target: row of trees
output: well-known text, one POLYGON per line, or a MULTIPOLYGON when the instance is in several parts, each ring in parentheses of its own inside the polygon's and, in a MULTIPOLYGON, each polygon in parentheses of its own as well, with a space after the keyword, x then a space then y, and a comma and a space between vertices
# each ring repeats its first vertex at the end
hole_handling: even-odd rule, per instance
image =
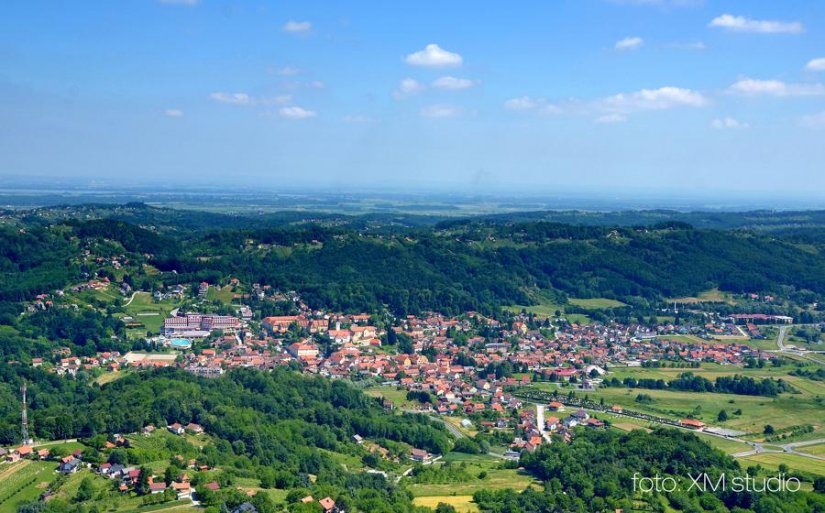
POLYGON ((793 387, 787 382, 782 379, 765 378, 759 379, 741 375, 727 376, 718 376, 714 382, 702 376, 696 375, 691 372, 686 372, 681 374, 675 379, 668 381, 661 379, 627 377, 621 380, 615 377, 605 380, 602 385, 615 387, 622 386, 629 388, 639 388, 657 390, 664 390, 668 389, 682 391, 723 393, 774 397, 781 393, 794 391, 793 387))

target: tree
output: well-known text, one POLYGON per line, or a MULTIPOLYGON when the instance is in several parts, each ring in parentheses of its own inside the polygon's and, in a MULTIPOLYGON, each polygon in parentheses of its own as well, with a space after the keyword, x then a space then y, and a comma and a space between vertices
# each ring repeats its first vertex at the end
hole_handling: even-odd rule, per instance
POLYGON ((727 412, 724 409, 719 412, 717 419, 719 422, 723 422, 729 419, 727 412))
POLYGON ((825 494, 825 477, 818 477, 814 480, 813 487, 814 491, 825 494))
POLYGON ((91 477, 87 476, 82 479, 80 484, 75 498, 77 502, 85 502, 89 501, 93 498, 95 490, 91 477))
POLYGON ((441 502, 439 502, 436 507, 435 509, 435 513, 456 513, 456 510, 454 506, 441 502))
POLYGON ((138 477, 138 481, 135 486, 136 492, 140 495, 147 495, 150 491, 149 482, 151 475, 151 470, 147 467, 141 467, 140 472, 138 477))
POLYGON ((764 426, 763 433, 767 435, 771 435, 775 433, 775 428, 771 425, 769 424, 764 426))

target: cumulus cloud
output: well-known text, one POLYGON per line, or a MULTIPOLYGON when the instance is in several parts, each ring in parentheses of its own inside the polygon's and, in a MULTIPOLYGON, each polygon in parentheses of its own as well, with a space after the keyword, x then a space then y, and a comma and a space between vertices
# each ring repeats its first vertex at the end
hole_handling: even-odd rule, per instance
POLYGON ((805 116, 801 117, 801 124, 809 128, 825 128, 825 111, 805 116))
POLYGON ((711 122, 711 126, 715 129, 719 130, 728 129, 743 129, 751 127, 748 123, 739 121, 734 118, 730 117, 725 117, 723 118, 716 118, 711 122))
POLYGON ((507 110, 516 111, 531 111, 552 114, 560 113, 562 109, 556 105, 549 102, 544 98, 538 97, 522 96, 509 99, 504 102, 504 106, 507 110))
POLYGON ((183 117, 184 113, 182 110, 174 108, 168 108, 164 110, 164 115, 168 117, 183 117))
POLYGON ((803 25, 799 22, 790 22, 774 20, 758 20, 752 19, 742 16, 736 16, 729 14, 724 14, 713 19, 709 24, 710 27, 721 28, 729 31, 771 34, 771 33, 798 34, 804 31, 803 25))
POLYGON ((806 66, 806 70, 811 71, 825 71, 825 57, 821 58, 816 58, 809 61, 806 66))
POLYGON ((406 63, 414 66, 431 67, 455 67, 463 65, 463 59, 461 55, 443 49, 436 44, 428 44, 424 49, 407 55, 405 59, 406 63))
POLYGON ((421 115, 430 118, 450 118, 458 116, 460 113, 460 109, 451 105, 431 105, 421 108, 421 115))
POLYGON ((282 26, 283 31, 290 33, 306 33, 312 30, 312 24, 307 21, 299 21, 291 20, 286 23, 282 26))
POLYGON ((602 103, 607 110, 619 112, 629 112, 645 110, 659 110, 682 106, 693 107, 701 107, 707 105, 708 101, 701 93, 690 89, 669 86, 656 89, 644 89, 630 93, 622 93, 605 98, 602 103))
POLYGON ((640 48, 643 44, 643 39, 639 37, 627 37, 620 40, 615 43, 614 48, 619 51, 623 51, 634 50, 640 48))
POLYGON ((623 115, 614 113, 612 114, 608 114, 597 117, 594 121, 600 124, 613 124, 625 122, 627 118, 623 115))
POLYGON ((305 109, 301 107, 297 106, 289 106, 287 107, 283 107, 278 111, 280 116, 285 119, 298 120, 313 118, 317 116, 316 112, 311 110, 305 109))
POLYGON ((825 94, 825 88, 821 83, 803 84, 787 83, 777 80, 762 80, 747 78, 743 78, 728 87, 728 93, 751 96, 757 96, 761 95, 768 96, 784 97, 793 96, 816 96, 825 94))
POLYGON ((209 95, 211 99, 218 102, 236 105, 251 105, 253 101, 252 97, 246 93, 213 92, 209 95))
POLYGON ((414 96, 420 93, 426 89, 426 87, 415 79, 409 78, 405 78, 400 82, 398 87, 394 90, 392 94, 394 98, 399 100, 414 96))
POLYGON ((477 82, 473 80, 462 78, 458 78, 450 76, 445 76, 438 78, 432 82, 432 87, 437 89, 448 90, 459 90, 471 88, 477 84, 477 82))

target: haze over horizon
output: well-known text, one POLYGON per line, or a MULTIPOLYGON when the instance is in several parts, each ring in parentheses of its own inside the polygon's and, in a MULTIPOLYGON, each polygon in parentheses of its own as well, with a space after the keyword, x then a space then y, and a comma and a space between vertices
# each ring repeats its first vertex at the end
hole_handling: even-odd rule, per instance
POLYGON ((0 25, 0 179, 57 177, 91 183, 232 186, 261 188, 437 190, 465 193, 572 191, 602 196, 632 192, 718 198, 726 195, 823 199, 825 144, 825 4, 799 1, 769 2, 678 0, 586 0, 487 7, 468 2, 367 2, 349 3, 206 0, 153 0, 76 3, 14 0, 4 3, 0 25))

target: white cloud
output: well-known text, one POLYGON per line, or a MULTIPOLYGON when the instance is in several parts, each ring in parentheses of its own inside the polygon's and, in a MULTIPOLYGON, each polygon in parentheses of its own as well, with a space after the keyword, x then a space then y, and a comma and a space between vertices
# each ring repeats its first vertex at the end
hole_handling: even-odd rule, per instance
POLYGON ((805 116, 801 117, 801 124, 809 128, 825 128, 825 111, 805 116))
POLYGON ((507 110, 516 111, 533 111, 543 113, 552 114, 561 113, 561 108, 549 102, 544 98, 536 97, 522 96, 509 99, 504 102, 504 106, 507 110))
POLYGON ((795 96, 815 96, 825 94, 825 88, 821 83, 803 84, 786 83, 778 80, 761 80, 746 78, 742 78, 727 88, 729 93, 752 96, 762 95, 782 97, 795 96))
POLYGON ((703 107, 709 102, 701 93, 689 89, 674 87, 662 87, 658 89, 645 89, 630 93, 622 93, 608 97, 601 102, 608 111, 619 112, 628 112, 644 110, 659 110, 682 106, 695 107, 703 107))
POLYGON ((624 115, 613 113, 615 114, 607 114, 599 117, 594 120, 596 123, 603 124, 612 124, 621 123, 627 120, 624 115))
POLYGON ((309 32, 312 28, 312 24, 307 21, 297 21, 291 20, 284 24, 282 28, 285 32, 294 33, 305 33, 309 32))
POLYGON ((364 115, 347 115, 342 118, 345 123, 353 124, 357 124, 368 123, 372 121, 372 118, 364 115))
POLYGON ((215 92, 210 94, 211 99, 218 102, 236 105, 250 105, 253 103, 253 99, 246 93, 237 93, 215 92))
POLYGON ((729 14, 724 14, 713 19, 709 24, 710 27, 722 28, 726 30, 737 32, 798 34, 804 31, 803 25, 799 22, 789 22, 774 20, 758 20, 752 19, 742 16, 736 16, 729 14))
POLYGON ((275 74, 282 76, 293 76, 297 75, 301 73, 301 69, 288 66, 283 67, 275 70, 275 74))
POLYGON ((716 118, 711 122, 711 126, 715 129, 721 130, 724 129, 743 129, 751 127, 748 123, 739 121, 734 118, 730 117, 725 117, 723 118, 716 118))
POLYGON ((707 49, 707 45, 701 41, 694 41, 696 42, 677 43, 673 43, 667 46, 677 49, 690 50, 703 50, 707 49))
POLYGON ((279 115, 284 118, 288 119, 297 120, 313 118, 317 116, 316 111, 308 110, 298 106, 290 106, 288 107, 282 107, 279 111, 279 115))
POLYGON ((409 78, 404 78, 400 83, 398 87, 394 90, 392 94, 395 99, 401 100, 421 93, 426 87, 415 79, 409 78))
POLYGON ((253 99, 253 103, 259 103, 270 106, 275 105, 285 105, 291 103, 293 98, 292 95, 286 94, 282 95, 278 95, 273 97, 265 97, 258 99, 253 99))
POLYGON ((159 0, 159 3, 169 5, 175 5, 194 6, 199 4, 200 0, 159 0))
POLYGON ((168 108, 164 110, 164 115, 170 117, 182 117, 184 116, 184 112, 182 110, 173 108, 168 108))
POLYGON ((443 49, 436 44, 428 44, 423 50, 412 53, 406 56, 405 63, 415 66, 432 67, 456 67, 462 65, 463 59, 461 55, 443 49))
POLYGON ((215 92, 210 94, 211 99, 220 103, 224 103, 233 105, 244 106, 258 105, 271 106, 285 105, 291 103, 293 97, 287 94, 268 97, 253 97, 246 93, 237 93, 215 92))
POLYGON ((811 71, 825 71, 825 57, 821 58, 816 58, 809 61, 806 66, 806 70, 811 71))
POLYGON ((477 84, 477 82, 473 80, 462 78, 458 78, 450 76, 442 76, 431 83, 433 88, 445 90, 459 90, 471 88, 477 84))
POLYGON ((460 113, 460 109, 451 105, 432 105, 421 108, 421 115, 431 118, 450 118, 458 116, 460 113))
POLYGON ((614 48, 619 51, 623 51, 634 50, 640 48, 643 44, 643 39, 639 37, 627 37, 620 40, 615 43, 614 48))

